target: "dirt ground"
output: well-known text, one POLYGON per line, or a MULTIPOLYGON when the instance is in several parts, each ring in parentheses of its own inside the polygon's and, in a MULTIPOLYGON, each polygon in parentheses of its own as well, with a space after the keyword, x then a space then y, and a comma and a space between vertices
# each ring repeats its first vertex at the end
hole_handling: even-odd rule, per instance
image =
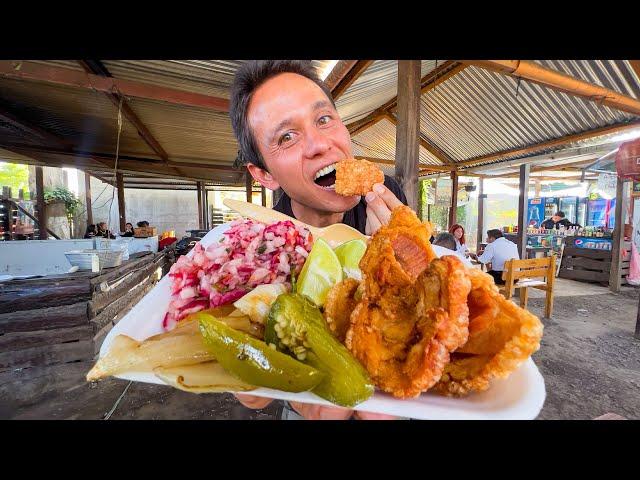
MULTIPOLYGON (((627 287, 619 294, 606 293, 605 289, 592 289, 588 295, 556 296, 553 318, 544 321, 545 331, 540 350, 533 357, 545 379, 547 399, 538 419, 592 419, 607 413, 614 413, 629 419, 640 419, 640 342, 634 336, 639 290, 627 287)), ((278 419, 282 411, 282 402, 275 402, 263 410, 255 411, 243 407, 229 394, 190 394, 167 387, 110 379, 95 383, 85 383, 84 376, 91 366, 87 361, 43 369, 31 369, 0 373, 0 419, 278 419)), ((543 299, 530 298, 530 310, 537 315, 542 315, 543 299)))

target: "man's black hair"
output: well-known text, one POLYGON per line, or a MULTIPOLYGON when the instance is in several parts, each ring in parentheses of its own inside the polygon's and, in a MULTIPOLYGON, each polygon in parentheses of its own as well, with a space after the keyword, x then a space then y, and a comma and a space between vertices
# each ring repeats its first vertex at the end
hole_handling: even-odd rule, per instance
POLYGON ((503 233, 498 229, 491 229, 487 231, 487 236, 496 239, 503 237, 503 233))
POLYGON ((456 249, 456 245, 454 236, 450 233, 446 232, 441 232, 443 233, 438 234, 433 243, 433 244, 455 251, 456 249))
POLYGON ((145 227, 148 227, 150 225, 148 221, 141 221, 137 222, 137 227, 141 228, 145 227))
POLYGON ((555 215, 561 218, 565 218, 565 213, 561 211, 557 211, 555 215))
POLYGON ((233 129, 240 147, 236 161, 236 166, 244 165, 251 163, 258 167, 266 170, 266 166, 257 146, 255 139, 248 122, 248 106, 255 91, 265 82, 269 79, 283 73, 293 73, 306 77, 318 85, 324 92, 335 108, 335 103, 329 89, 319 77, 311 62, 306 60, 253 60, 247 62, 240 67, 236 73, 231 89, 229 112, 233 129))

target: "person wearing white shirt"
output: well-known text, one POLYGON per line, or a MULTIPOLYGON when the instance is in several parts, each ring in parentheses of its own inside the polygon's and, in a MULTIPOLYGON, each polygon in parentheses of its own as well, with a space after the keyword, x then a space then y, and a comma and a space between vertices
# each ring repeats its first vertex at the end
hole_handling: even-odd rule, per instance
POLYGON ((482 255, 476 256, 477 260, 484 264, 491 263, 491 269, 487 272, 494 277, 496 285, 501 285, 505 283, 502 277, 505 262, 511 259, 519 259, 519 252, 516 244, 504 238, 502 232, 497 229, 487 230, 487 245, 482 255))
POLYGON ((452 234, 445 232, 441 232, 434 240, 432 244, 432 248, 435 254, 439 257, 446 255, 455 255, 461 260, 464 265, 470 268, 474 268, 472 264, 466 256, 455 249, 455 242, 454 237, 452 234))

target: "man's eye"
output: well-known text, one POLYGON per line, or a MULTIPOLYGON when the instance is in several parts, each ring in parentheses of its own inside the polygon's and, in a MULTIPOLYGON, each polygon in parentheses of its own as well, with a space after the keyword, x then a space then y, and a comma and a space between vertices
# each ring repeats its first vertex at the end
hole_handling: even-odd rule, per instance
POLYGON ((293 137, 292 137, 291 133, 284 133, 280 138, 278 143, 280 144, 291 141, 293 137))
POLYGON ((320 125, 324 125, 328 123, 331 119, 331 116, 327 115, 323 115, 325 116, 320 117, 318 121, 318 122, 320 125))

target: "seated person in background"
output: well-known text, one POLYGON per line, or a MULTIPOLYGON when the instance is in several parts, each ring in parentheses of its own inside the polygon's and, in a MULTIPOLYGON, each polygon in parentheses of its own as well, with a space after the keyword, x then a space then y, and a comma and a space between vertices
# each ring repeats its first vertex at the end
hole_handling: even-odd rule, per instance
POLYGON ((465 257, 469 251, 469 249, 465 243, 464 233, 464 229, 460 224, 455 224, 450 227, 449 231, 454 237, 456 249, 455 250, 460 253, 465 257))
POLYGON ((565 216, 564 212, 558 211, 550 218, 546 220, 541 224, 542 228, 549 229, 560 229, 561 226, 566 228, 573 227, 580 227, 580 225, 570 222, 565 216))
POLYGON ((95 237, 97 234, 97 229, 95 224, 91 224, 87 226, 86 232, 84 236, 85 239, 95 237))
POLYGON ((456 250, 456 245, 454 236, 450 233, 446 232, 443 232, 438 235, 432 243, 432 247, 434 251, 438 257, 445 255, 451 255, 453 254, 460 258, 464 265, 468 267, 474 267, 471 263, 466 257, 465 255, 456 250))
POLYGON ((487 273, 493 276, 496 285, 506 284, 502 278, 505 262, 511 259, 519 259, 519 252, 516 244, 504 238, 502 232, 497 229, 492 229, 487 231, 487 245, 482 255, 478 256, 471 253, 472 257, 485 264, 491 262, 491 268, 487 273))
POLYGON ((101 222, 97 225, 97 229, 96 236, 98 236, 106 238, 115 239, 115 235, 111 234, 108 229, 107 223, 105 222, 101 222))
POLYGON ((134 236, 133 225, 130 223, 126 223, 125 226, 125 231, 120 235, 123 237, 132 237, 134 236))

